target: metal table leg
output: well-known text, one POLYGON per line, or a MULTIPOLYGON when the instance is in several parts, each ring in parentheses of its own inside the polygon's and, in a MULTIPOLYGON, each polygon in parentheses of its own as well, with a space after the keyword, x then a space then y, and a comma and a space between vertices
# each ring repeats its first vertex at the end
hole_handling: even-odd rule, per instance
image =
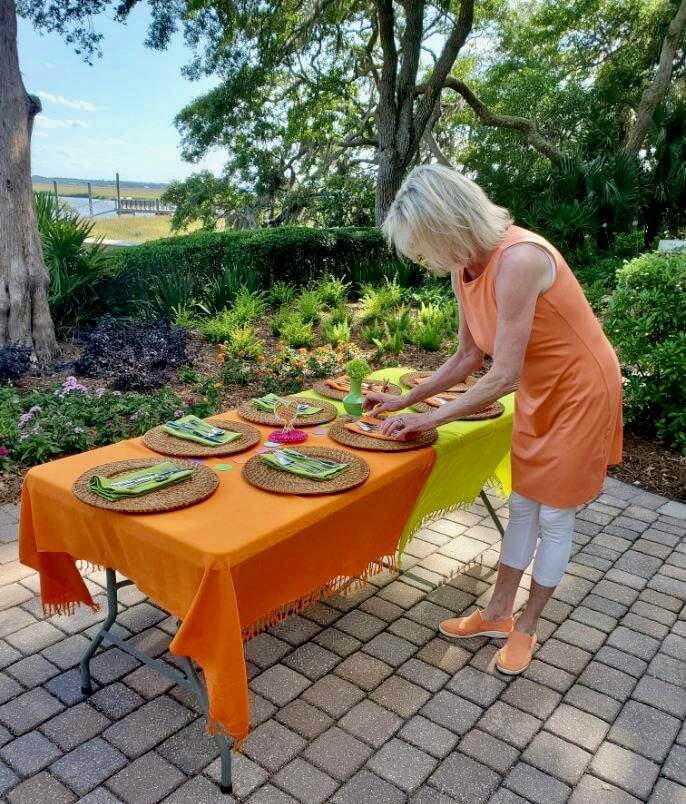
POLYGON ((504 532, 504 528, 493 507, 485 491, 482 489, 480 496, 490 516, 501 536, 503 536, 504 532))
MULTIPOLYGON (((83 695, 89 695, 93 692, 90 668, 90 661, 104 641, 111 642, 140 661, 153 668, 178 685, 187 689, 197 697, 206 716, 208 716, 209 706, 206 688, 191 659, 187 657, 181 657, 186 673, 182 672, 161 659, 156 659, 129 645, 127 641, 120 638, 110 630, 115 623, 118 610, 118 590, 134 583, 128 579, 116 582, 116 572, 108 567, 106 571, 107 607, 107 615, 101 627, 91 641, 80 662, 81 687, 83 695)), ((221 776, 220 791, 229 795, 232 791, 231 740, 223 735, 213 735, 220 753, 221 776)))

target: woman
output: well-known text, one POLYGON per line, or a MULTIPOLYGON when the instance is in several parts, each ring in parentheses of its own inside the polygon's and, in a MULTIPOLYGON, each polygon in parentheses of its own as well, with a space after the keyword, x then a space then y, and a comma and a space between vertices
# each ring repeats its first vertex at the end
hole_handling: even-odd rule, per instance
POLYGON ((460 310, 460 349, 427 380, 403 397, 370 392, 366 405, 380 411, 397 411, 450 388, 481 367, 486 354, 492 356, 491 368, 466 393, 428 414, 389 416, 382 429, 400 439, 410 439, 425 431, 480 410, 509 392, 517 390, 512 445, 513 490, 509 504, 509 521, 503 538, 498 576, 492 596, 485 610, 442 622, 439 630, 448 637, 467 638, 480 635, 508 639, 496 658, 496 667, 506 674, 519 674, 528 667, 536 644, 536 629, 539 616, 565 571, 571 549, 576 507, 601 493, 607 466, 622 460, 622 396, 620 371, 616 356, 572 272, 560 253, 540 236, 512 224, 508 211, 493 204, 476 184, 453 170, 435 165, 418 167, 410 174, 399 191, 382 226, 389 243, 409 259, 425 264, 434 274, 450 274, 460 310), (532 580, 527 604, 515 622, 512 608, 521 576, 533 558, 532 580))

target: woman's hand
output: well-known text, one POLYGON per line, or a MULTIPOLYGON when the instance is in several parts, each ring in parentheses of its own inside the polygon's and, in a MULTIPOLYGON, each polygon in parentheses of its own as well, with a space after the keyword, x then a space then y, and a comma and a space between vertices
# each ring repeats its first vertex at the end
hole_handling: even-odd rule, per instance
POLYGON ((423 433, 434 428, 436 425, 432 414, 403 414, 405 415, 388 417, 382 424, 380 429, 384 434, 392 436, 398 440, 403 441, 409 441, 415 439, 423 433))
POLYGON ((383 412, 401 410, 408 404, 403 396, 399 395, 370 391, 365 396, 363 406, 364 412, 373 412, 375 415, 383 412))

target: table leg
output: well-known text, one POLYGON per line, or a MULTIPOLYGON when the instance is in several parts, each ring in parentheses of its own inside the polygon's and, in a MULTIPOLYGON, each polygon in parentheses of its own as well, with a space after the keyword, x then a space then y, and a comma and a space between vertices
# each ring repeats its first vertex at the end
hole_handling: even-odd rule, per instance
POLYGON ((107 616, 101 627, 93 638, 82 658, 80 664, 81 690, 83 695, 89 695, 93 693, 90 669, 90 661, 100 646, 116 619, 118 608, 116 574, 114 570, 107 568, 106 572, 107 584, 107 616))
POLYGON ((490 516, 501 536, 503 536, 504 532, 504 528, 491 503, 485 491, 482 489, 480 496, 490 516))
MULTIPOLYGON (((118 589, 134 583, 127 579, 117 582, 115 570, 107 568, 106 572, 107 592, 107 615, 101 627, 91 641, 80 662, 81 686, 83 695, 89 695, 93 693, 90 669, 90 661, 104 640, 111 642, 140 661, 152 667, 170 680, 194 693, 199 700, 206 716, 209 716, 209 704, 206 688, 190 657, 180 657, 186 672, 182 672, 161 659, 155 659, 130 645, 110 630, 115 622, 118 611, 118 589)), ((221 776, 220 787, 221 793, 230 794, 232 789, 231 739, 222 735, 213 735, 220 754, 221 776)))

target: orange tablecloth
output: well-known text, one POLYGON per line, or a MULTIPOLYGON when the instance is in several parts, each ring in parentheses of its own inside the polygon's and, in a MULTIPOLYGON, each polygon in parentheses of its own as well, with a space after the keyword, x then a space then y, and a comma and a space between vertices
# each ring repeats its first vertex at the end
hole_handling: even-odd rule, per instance
MULTIPOLYGON (((42 602, 47 614, 70 611, 76 603, 94 604, 76 566, 76 559, 118 570, 159 605, 183 621, 169 648, 174 654, 190 656, 203 668, 208 689, 210 729, 219 729, 239 741, 247 735, 249 723, 248 691, 242 639, 315 600, 322 591, 335 589, 349 577, 366 577, 387 556, 392 562, 398 540, 436 458, 432 448, 403 453, 360 452, 372 469, 367 483, 344 494, 309 497, 275 495, 256 489, 241 478, 240 468, 255 449, 234 457, 207 460, 206 464, 230 463, 233 470, 218 473, 221 485, 210 499, 186 509, 160 514, 135 515, 115 513, 89 506, 76 499, 71 490, 74 480, 87 469, 109 462, 155 455, 138 438, 35 467, 27 474, 22 493, 20 528, 20 560, 40 572, 42 602)), ((309 444, 337 446, 325 436, 311 436, 309 444)), ((260 428, 265 436, 273 428, 260 428)))

